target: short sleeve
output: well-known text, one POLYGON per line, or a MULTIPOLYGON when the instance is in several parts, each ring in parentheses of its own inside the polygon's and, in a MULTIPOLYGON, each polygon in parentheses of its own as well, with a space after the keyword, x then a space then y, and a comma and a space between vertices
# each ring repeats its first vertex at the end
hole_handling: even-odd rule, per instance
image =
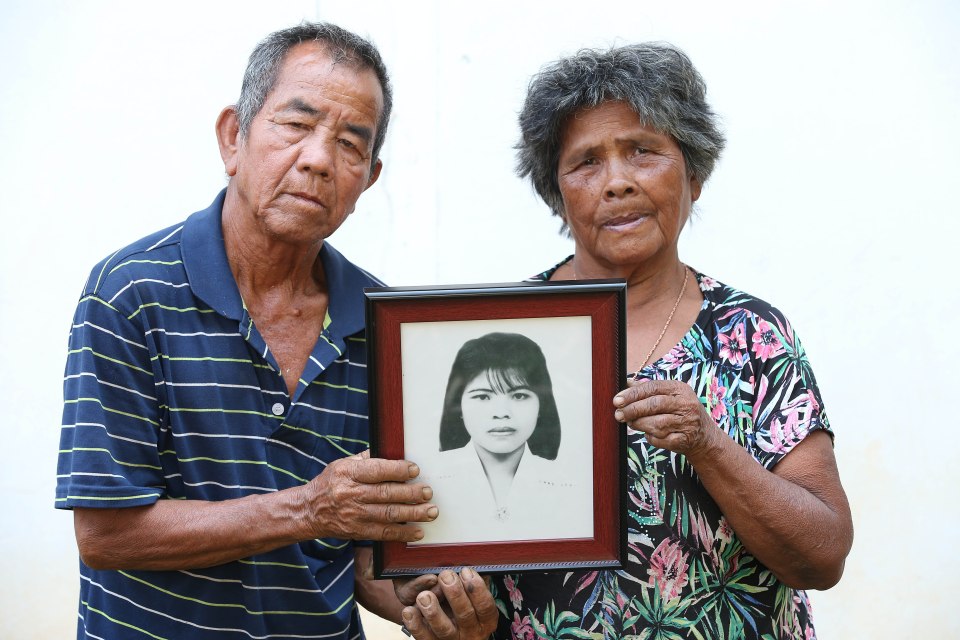
POLYGON ((61 508, 85 507, 104 508, 152 505, 164 492, 164 482, 158 447, 161 413, 156 390, 154 368, 142 329, 108 301, 89 293, 79 301, 71 329, 64 382, 64 404, 58 465, 55 507, 61 508))
POLYGON ((816 381, 805 351, 789 322, 778 310, 772 309, 761 317, 755 314, 748 323, 747 343, 753 368, 754 408, 754 455, 765 468, 770 469, 807 436, 814 431, 824 429, 833 437, 816 381))

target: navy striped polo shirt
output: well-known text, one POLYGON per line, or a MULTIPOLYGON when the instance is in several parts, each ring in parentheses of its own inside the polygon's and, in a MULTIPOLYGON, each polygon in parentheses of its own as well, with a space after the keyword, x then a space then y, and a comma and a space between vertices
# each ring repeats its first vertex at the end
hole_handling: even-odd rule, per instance
MULTIPOLYGON (((324 470, 329 462, 368 448, 367 379, 363 288, 382 284, 325 243, 320 253, 329 286, 329 306, 325 324, 291 400, 275 359, 246 310, 227 261, 221 227, 222 191, 209 208, 191 215, 184 223, 156 233, 111 255, 94 268, 79 301, 70 334, 64 385, 64 408, 55 507, 115 508, 148 505, 162 499, 225 500, 302 485, 324 470)), ((339 539, 311 540, 211 568, 179 571, 97 571, 82 564, 78 636, 110 639, 226 637, 245 638, 362 638, 354 597, 353 542, 339 539)))

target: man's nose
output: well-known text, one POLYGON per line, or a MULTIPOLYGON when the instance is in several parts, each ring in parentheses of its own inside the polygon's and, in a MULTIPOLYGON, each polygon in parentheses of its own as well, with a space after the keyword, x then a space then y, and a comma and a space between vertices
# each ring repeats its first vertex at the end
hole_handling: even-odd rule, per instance
POLYGON ((301 146, 297 161, 297 168, 301 171, 317 174, 325 178, 331 177, 336 161, 336 141, 331 139, 324 131, 315 131, 300 142, 301 146))

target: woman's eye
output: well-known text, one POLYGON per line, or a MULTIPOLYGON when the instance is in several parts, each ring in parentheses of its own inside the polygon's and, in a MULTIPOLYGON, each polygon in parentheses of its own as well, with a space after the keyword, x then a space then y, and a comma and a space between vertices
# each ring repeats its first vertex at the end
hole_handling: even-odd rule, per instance
POLYGON ((477 393, 479 394, 474 394, 470 396, 470 399, 475 400, 489 400, 490 398, 489 394, 483 393, 477 393))
POLYGON ((526 400, 531 397, 531 393, 523 391, 513 392, 512 396, 514 400, 526 400))

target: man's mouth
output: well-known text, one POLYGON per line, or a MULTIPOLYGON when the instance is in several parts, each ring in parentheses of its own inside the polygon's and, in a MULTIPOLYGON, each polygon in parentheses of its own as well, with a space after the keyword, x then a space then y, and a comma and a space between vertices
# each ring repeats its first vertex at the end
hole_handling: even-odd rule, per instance
POLYGON ((295 192, 290 194, 291 195, 299 199, 306 200, 322 207, 324 206, 324 203, 316 196, 303 192, 295 192))

